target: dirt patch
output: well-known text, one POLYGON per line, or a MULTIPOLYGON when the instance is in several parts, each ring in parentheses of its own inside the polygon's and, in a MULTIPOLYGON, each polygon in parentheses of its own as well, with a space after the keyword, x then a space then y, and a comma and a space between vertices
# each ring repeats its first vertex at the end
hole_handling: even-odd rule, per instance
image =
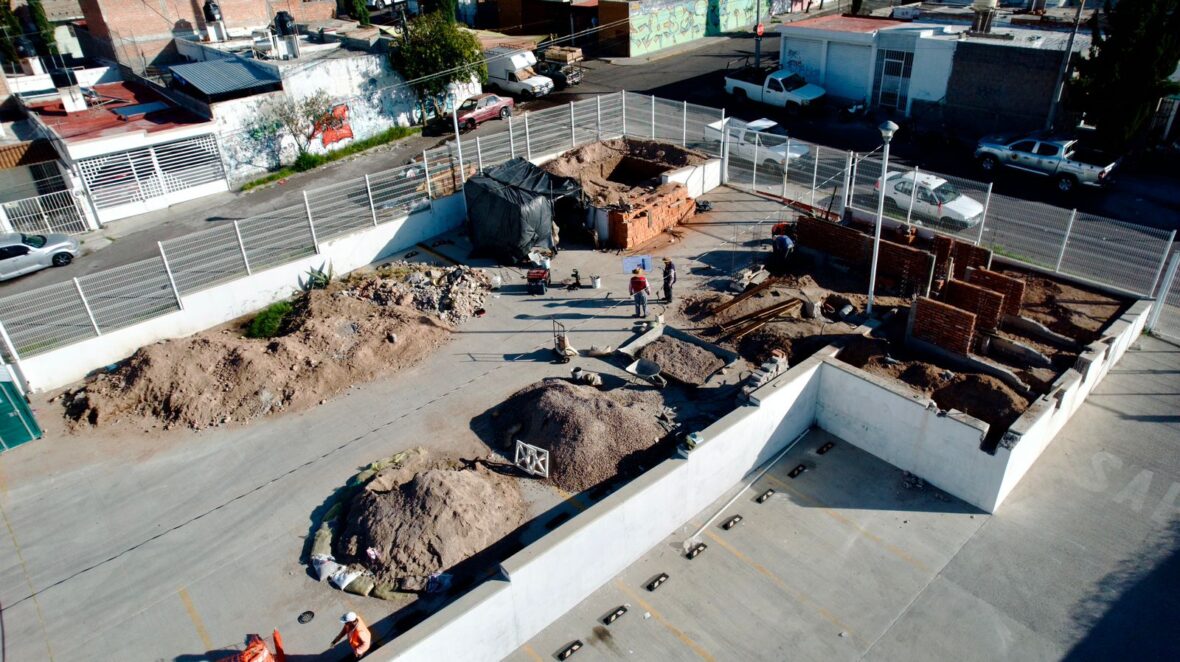
POLYGON ((550 450, 550 481, 562 489, 578 493, 621 474, 628 475, 639 465, 647 463, 647 454, 668 434, 657 418, 663 410, 663 398, 655 391, 624 388, 605 391, 556 379, 549 379, 523 389, 512 396, 494 414, 498 438, 504 440, 506 448, 517 439, 550 450))
POLYGON ((1099 332, 1129 306, 1129 301, 1091 289, 1054 280, 1035 274, 1013 269, 1006 269, 1001 272, 1007 276, 1024 280, 1026 284, 1022 307, 1022 316, 1037 321, 1054 331, 1083 343, 1091 342, 1099 337, 1099 332))
POLYGON ((282 411, 295 411, 310 408, 354 385, 412 366, 447 340, 453 325, 471 314, 483 302, 488 290, 486 275, 465 268, 431 269, 399 265, 376 274, 333 283, 325 290, 314 290, 298 298, 278 337, 267 339, 248 339, 241 334, 242 323, 181 339, 159 342, 141 349, 111 372, 99 375, 62 397, 65 413, 74 429, 124 422, 147 426, 204 428, 226 423, 241 423, 282 411))
POLYGON ((360 565, 372 572, 378 582, 406 591, 422 591, 427 589, 432 577, 447 571, 485 550, 513 531, 524 521, 526 509, 515 480, 491 471, 482 464, 463 465, 455 461, 429 459, 425 454, 418 454, 415 460, 380 472, 352 498, 339 547, 340 558, 360 565))
POLYGON ((699 346, 676 338, 662 336, 641 349, 637 357, 657 363, 664 374, 686 384, 696 386, 704 384, 708 377, 724 366, 725 362, 715 354, 699 346))
POLYGON ((659 185, 659 175, 668 170, 686 166, 703 164, 709 157, 704 154, 663 143, 628 139, 615 139, 582 146, 567 152, 541 166, 546 172, 578 180, 585 193, 596 207, 627 207, 636 193, 676 188, 677 183, 659 185))

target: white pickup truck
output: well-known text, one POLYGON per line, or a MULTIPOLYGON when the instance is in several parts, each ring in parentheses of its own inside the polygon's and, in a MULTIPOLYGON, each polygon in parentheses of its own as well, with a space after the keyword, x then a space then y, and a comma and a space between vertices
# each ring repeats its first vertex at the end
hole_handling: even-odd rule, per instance
POLYGON ((790 140, 785 129, 772 120, 764 118, 747 123, 733 118, 728 118, 705 126, 704 131, 706 140, 722 141, 723 134, 727 134, 727 149, 729 158, 757 164, 760 169, 774 170, 781 173, 784 166, 795 160, 806 158, 810 152, 809 146, 804 142, 790 140))
POLYGON ((798 74, 786 70, 770 71, 761 68, 747 67, 725 75, 725 91, 740 100, 747 99, 776 107, 791 108, 803 108, 817 104, 826 94, 825 90, 818 85, 807 83, 803 77, 798 74))

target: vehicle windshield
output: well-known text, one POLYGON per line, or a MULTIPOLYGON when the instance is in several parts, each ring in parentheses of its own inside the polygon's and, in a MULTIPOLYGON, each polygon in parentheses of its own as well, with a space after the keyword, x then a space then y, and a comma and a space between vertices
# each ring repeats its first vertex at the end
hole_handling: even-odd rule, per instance
POLYGON ((806 81, 798 74, 793 74, 790 76, 781 80, 781 82, 787 91, 792 91, 800 88, 806 85, 806 81))
POLYGON ((771 147, 783 145, 787 142, 787 132, 785 128, 780 125, 775 124, 758 132, 758 136, 760 144, 771 147))
POLYGON ((470 111, 475 109, 477 104, 477 100, 473 98, 465 101, 459 106, 459 111, 463 112, 466 111, 470 111))
POLYGON ((957 199, 961 195, 953 185, 949 183, 944 183, 933 189, 933 194, 938 202, 941 204, 945 204, 957 199))
POLYGON ((33 248, 42 248, 47 242, 47 237, 43 235, 34 235, 22 234, 21 239, 22 243, 33 248))

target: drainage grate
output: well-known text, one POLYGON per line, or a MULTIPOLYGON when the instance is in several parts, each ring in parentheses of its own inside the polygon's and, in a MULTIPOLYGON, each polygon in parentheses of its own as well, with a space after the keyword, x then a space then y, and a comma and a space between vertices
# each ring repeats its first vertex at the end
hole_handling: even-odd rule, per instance
POLYGON ((731 529, 743 520, 743 517, 740 515, 735 515, 727 520, 720 525, 725 530, 729 530, 731 529))
POLYGON ((756 498, 756 502, 760 504, 764 503, 775 493, 774 489, 768 489, 756 498))
POLYGON ((303 612, 298 616, 297 621, 301 624, 305 624, 309 623, 313 620, 315 616, 314 612, 309 610, 303 612))
POLYGON ((625 605, 621 605, 600 619, 604 625, 609 625, 619 619, 622 615, 626 614, 628 610, 625 605))
POLYGON ((807 468, 804 464, 800 464, 793 469, 789 472, 788 476, 793 479, 805 472, 807 468))
POLYGON ((670 578, 666 573, 661 573, 647 583, 645 587, 649 592, 654 591, 666 581, 670 578))
POLYGON ((816 452, 820 455, 824 455, 835 446, 834 442, 827 442, 820 447, 816 452))

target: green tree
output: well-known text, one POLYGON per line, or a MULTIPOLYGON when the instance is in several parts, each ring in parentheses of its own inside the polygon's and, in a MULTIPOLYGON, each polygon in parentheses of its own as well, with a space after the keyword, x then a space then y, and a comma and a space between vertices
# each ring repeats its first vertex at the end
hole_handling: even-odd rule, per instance
POLYGON ((453 23, 457 21, 457 0, 438 0, 438 11, 448 22, 453 23))
POLYGON ((371 24, 371 18, 368 10, 365 4, 365 0, 351 0, 349 10, 349 14, 362 25, 366 26, 371 24))
POLYGON ((23 31, 19 20, 13 12, 11 5, 11 0, 0 0, 0 52, 7 63, 14 64, 19 61, 14 41, 23 31))
POLYGON ((410 21, 406 37, 400 48, 391 55, 393 65, 412 85, 417 94, 424 122, 426 115, 425 103, 430 102, 441 115, 440 101, 444 99, 450 83, 469 83, 475 78, 482 83, 487 81, 487 69, 479 43, 474 34, 449 21, 438 11, 410 21))
POLYGON ((1141 134, 1154 112, 1160 98, 1180 90, 1180 86, 1168 80, 1180 61, 1180 0, 1121 0, 1112 8, 1108 0, 1100 12, 1095 12, 1090 21, 1092 39, 1089 57, 1077 62, 1077 78, 1070 83, 1072 105, 1085 112, 1087 122, 1096 125, 1099 141, 1107 148, 1123 148, 1141 134))
POLYGON ((325 128, 340 124, 332 114, 333 102, 325 91, 321 90, 313 95, 302 99, 294 99, 286 95, 272 101, 260 111, 254 130, 260 132, 256 139, 267 139, 266 133, 270 132, 272 138, 285 133, 289 134, 295 142, 300 157, 307 155, 312 141, 325 128))
POLYGON ((41 0, 28 0, 28 7, 30 14, 32 20, 40 37, 41 44, 41 54, 46 56, 58 54, 54 31, 54 27, 50 22, 47 17, 41 0))

